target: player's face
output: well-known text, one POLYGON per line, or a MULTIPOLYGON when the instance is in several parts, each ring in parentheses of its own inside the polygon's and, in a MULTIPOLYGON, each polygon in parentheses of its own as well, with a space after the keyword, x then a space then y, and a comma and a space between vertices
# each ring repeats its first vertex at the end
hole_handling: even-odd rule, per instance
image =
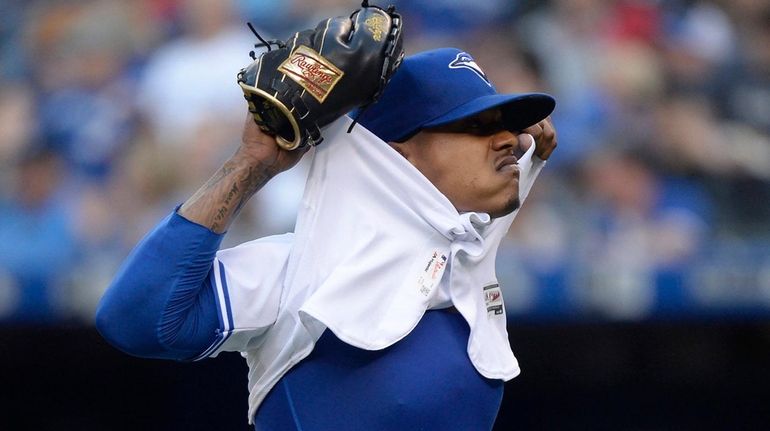
POLYGON ((491 217, 499 217, 509 213, 519 207, 519 168, 516 162, 525 150, 525 139, 503 128, 499 110, 491 110, 444 126, 424 130, 402 144, 394 144, 396 148, 440 190, 460 212, 472 211, 489 213, 491 217))

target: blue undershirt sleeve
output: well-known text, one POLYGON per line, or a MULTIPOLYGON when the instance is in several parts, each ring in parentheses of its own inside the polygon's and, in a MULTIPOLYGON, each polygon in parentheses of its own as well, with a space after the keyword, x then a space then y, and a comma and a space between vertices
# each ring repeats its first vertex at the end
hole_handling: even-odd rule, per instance
POLYGON ((187 220, 175 211, 160 222, 134 249, 127 258, 101 300, 96 313, 96 327, 105 339, 116 348, 135 356, 153 358, 185 360, 198 356, 213 344, 220 330, 217 307, 209 275, 212 270, 212 263, 224 235, 215 233, 207 228, 187 220))

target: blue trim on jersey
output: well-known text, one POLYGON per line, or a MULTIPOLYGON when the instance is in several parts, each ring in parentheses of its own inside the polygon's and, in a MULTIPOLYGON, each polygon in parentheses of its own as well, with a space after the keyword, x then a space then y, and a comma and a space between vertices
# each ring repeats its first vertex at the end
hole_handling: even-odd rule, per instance
POLYGON ((225 341, 226 341, 230 334, 230 332, 224 333, 226 332, 220 332, 217 337, 214 343, 205 351, 197 357, 192 360, 195 361, 199 361, 205 359, 211 355, 218 350, 225 341))
POLYGON ((219 263, 220 277, 222 288, 224 295, 229 326, 228 331, 228 338, 230 333, 231 333, 234 327, 232 311, 230 301, 225 272, 225 268, 221 261, 217 263, 219 263))
POLYGON ((207 350, 197 357, 192 360, 194 361, 199 361, 205 359, 219 349, 226 339, 227 337, 224 332, 220 332, 217 336, 215 341, 207 350))
POLYGON ((226 329, 224 326, 224 322, 219 297, 219 287, 216 281, 215 272, 213 269, 210 273, 209 278, 211 288, 214 292, 214 298, 216 309, 219 311, 216 313, 219 326, 218 325, 219 330, 216 337, 208 348, 204 350, 201 354, 192 359, 194 361, 198 361, 207 358, 217 350, 225 340, 226 329))
POLYGON ((217 266, 220 276, 220 283, 216 283, 215 271, 211 271, 211 283, 214 289, 216 306, 219 311, 218 315, 220 331, 211 346, 200 355, 192 360, 197 361, 207 358, 219 349, 229 338, 233 332, 234 328, 234 324, 228 288, 226 278, 225 268, 223 262, 215 261, 219 265, 217 266), (220 291, 224 299, 224 307, 220 300, 219 295, 220 291))
POLYGON ((218 311, 217 316, 219 324, 219 328, 222 333, 227 329, 225 326, 224 318, 221 305, 219 296, 220 288, 216 281, 216 277, 215 270, 212 270, 210 274, 210 279, 211 285, 214 291, 214 297, 216 306, 218 311))

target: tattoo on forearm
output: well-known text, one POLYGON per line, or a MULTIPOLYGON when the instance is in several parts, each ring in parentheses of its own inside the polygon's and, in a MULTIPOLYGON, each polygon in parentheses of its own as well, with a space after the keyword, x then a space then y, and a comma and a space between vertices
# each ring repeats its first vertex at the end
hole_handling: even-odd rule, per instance
POLYGON ((267 183, 274 175, 269 166, 262 164, 238 167, 236 162, 228 161, 223 167, 180 208, 179 213, 190 220, 206 226, 216 232, 224 232, 251 196, 267 183))
POLYGON ((251 196, 252 196, 268 182, 273 176, 268 169, 263 166, 259 166, 255 167, 251 166, 248 169, 248 175, 240 182, 243 188, 243 192, 240 196, 240 199, 236 207, 236 212, 242 208, 251 196))
POLYGON ((211 177, 204 186, 199 192, 204 189, 210 189, 218 183, 227 176, 231 174, 235 169, 233 166, 229 166, 226 164, 211 177))

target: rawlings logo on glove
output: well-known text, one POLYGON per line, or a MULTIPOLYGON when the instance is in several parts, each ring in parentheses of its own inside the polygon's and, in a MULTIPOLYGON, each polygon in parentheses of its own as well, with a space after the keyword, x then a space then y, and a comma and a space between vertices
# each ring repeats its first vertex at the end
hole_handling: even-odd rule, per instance
POLYGON ((344 74, 345 73, 325 59, 312 49, 305 46, 299 46, 291 56, 284 61, 278 69, 311 93, 322 104, 329 93, 344 74))

